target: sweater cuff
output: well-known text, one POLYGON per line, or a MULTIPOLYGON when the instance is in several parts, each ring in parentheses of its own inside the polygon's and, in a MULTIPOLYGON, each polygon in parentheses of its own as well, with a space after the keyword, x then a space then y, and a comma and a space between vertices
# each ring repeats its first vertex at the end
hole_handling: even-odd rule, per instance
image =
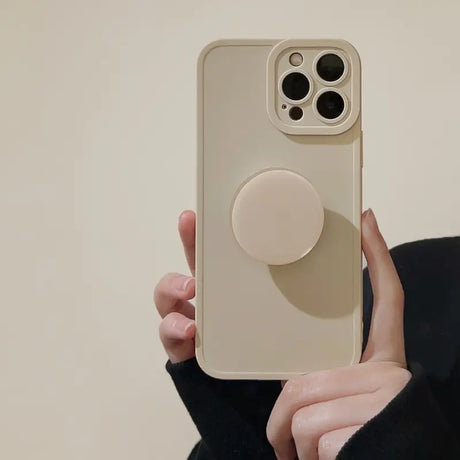
POLYGON ((173 379, 177 376, 180 378, 181 375, 187 376, 191 372, 201 371, 200 370, 199 366, 195 357, 193 357, 184 361, 173 363, 168 359, 165 365, 166 369, 173 379))
POLYGON ((195 357, 179 363, 167 362, 165 366, 173 381, 179 394, 202 438, 202 443, 213 459, 221 459, 225 458, 263 460, 275 459, 274 452, 265 437, 265 427, 267 418, 281 387, 278 382, 268 382, 226 381, 213 378, 204 373, 199 366, 195 357), (239 399, 235 393, 239 393, 239 399))
POLYGON ((371 419, 350 437, 339 452, 337 460, 353 459, 354 460, 374 458, 390 459, 460 459, 460 447, 455 434, 445 419, 441 410, 432 392, 423 367, 417 362, 410 362, 408 367, 412 374, 412 378, 398 395, 379 413, 371 419))

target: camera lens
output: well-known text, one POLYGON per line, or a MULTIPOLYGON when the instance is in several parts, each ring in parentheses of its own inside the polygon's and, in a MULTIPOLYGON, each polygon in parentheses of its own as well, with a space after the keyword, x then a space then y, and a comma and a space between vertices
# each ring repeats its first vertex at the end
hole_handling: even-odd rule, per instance
POLYGON ((332 120, 339 117, 343 113, 345 106, 345 102, 341 95, 335 91, 326 91, 319 96, 317 100, 316 106, 319 114, 323 117, 329 120, 332 120))
POLYGON ((303 99, 307 96, 310 90, 310 83, 308 78, 303 73, 297 72, 292 72, 287 75, 283 80, 282 85, 282 90, 285 95, 290 99, 296 101, 303 99))
POLYGON ((301 119, 303 115, 303 111, 301 107, 295 106, 293 106, 289 111, 289 115, 292 120, 297 121, 301 119))
POLYGON ((345 69, 345 65, 342 59, 337 54, 329 53, 320 57, 317 62, 316 67, 317 72, 320 77, 324 80, 328 82, 333 82, 339 79, 344 73, 345 69))

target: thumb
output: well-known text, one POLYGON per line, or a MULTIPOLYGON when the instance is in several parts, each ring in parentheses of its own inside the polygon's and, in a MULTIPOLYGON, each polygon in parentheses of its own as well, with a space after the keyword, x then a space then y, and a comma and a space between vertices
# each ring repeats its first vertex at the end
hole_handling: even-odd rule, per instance
POLYGON ((391 361, 406 367, 403 320, 404 312, 404 292, 398 275, 384 238, 381 234, 373 211, 369 209, 362 215, 362 248, 367 261, 374 301, 368 341, 364 352, 360 361, 391 361))

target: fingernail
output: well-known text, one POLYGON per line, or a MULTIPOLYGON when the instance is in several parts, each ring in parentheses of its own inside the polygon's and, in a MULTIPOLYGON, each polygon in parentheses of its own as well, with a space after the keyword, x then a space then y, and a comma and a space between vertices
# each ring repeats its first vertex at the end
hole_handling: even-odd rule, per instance
POLYGON ((375 221, 375 216, 373 212, 372 208, 368 208, 363 214, 363 217, 367 219, 374 219, 375 221))
POLYGON ((193 277, 181 276, 174 280, 174 288, 181 291, 185 291, 187 288, 189 284, 193 279, 193 277))
POLYGON ((180 213, 179 217, 179 221, 185 214, 186 213, 191 211, 187 209, 185 210, 184 210, 180 213))
POLYGON ((370 207, 369 209, 369 218, 373 224, 377 227, 378 227, 375 215, 372 209, 370 207))
POLYGON ((194 323, 194 321, 191 321, 187 323, 184 328, 184 332, 188 332, 187 331, 194 323))
POLYGON ((193 277, 189 277, 184 283, 182 289, 183 291, 187 291, 186 290, 188 286, 191 282, 193 279, 193 277))

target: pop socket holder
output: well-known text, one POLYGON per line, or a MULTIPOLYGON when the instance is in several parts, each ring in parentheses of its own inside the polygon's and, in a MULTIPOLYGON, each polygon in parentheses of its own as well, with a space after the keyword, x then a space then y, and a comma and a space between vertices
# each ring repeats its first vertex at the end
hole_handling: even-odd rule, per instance
POLYGON ((271 169, 258 172, 241 184, 234 196, 231 215, 233 233, 241 248, 251 257, 269 265, 282 265, 294 262, 302 258, 311 251, 319 239, 324 225, 324 209, 318 194, 313 185, 303 176, 293 171, 286 169, 271 169))

